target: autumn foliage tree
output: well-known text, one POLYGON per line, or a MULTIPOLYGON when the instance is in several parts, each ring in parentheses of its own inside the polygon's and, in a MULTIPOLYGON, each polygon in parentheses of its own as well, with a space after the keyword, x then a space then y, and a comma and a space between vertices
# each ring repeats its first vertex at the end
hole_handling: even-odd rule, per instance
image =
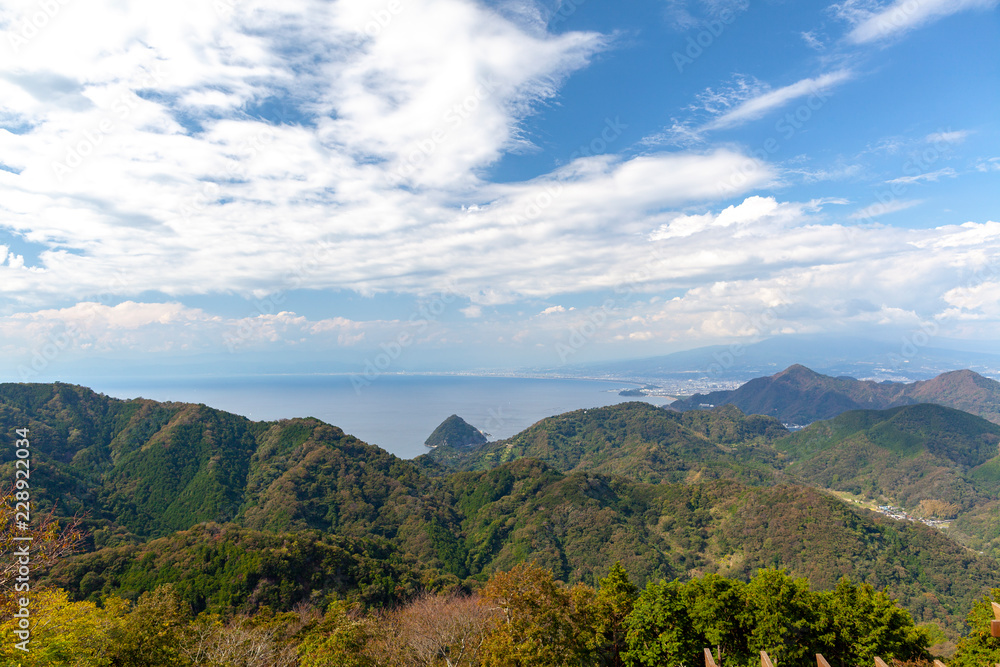
POLYGON ((10 484, 0 497, 0 552, 7 556, 0 561, 0 612, 5 618, 12 610, 12 602, 15 592, 13 582, 18 573, 19 563, 11 554, 24 545, 28 545, 32 572, 37 573, 51 566, 60 559, 77 551, 83 541, 80 518, 76 518, 64 524, 57 520, 54 508, 44 514, 31 516, 26 529, 18 528, 16 521, 17 484, 10 484))
POLYGON ((595 664, 596 660, 591 647, 595 644, 593 618, 594 590, 584 584, 567 589, 555 581, 551 571, 532 564, 521 564, 506 572, 496 573, 481 591, 484 602, 498 613, 498 621, 484 643, 481 664, 485 667, 542 667, 569 666, 578 667, 595 664))

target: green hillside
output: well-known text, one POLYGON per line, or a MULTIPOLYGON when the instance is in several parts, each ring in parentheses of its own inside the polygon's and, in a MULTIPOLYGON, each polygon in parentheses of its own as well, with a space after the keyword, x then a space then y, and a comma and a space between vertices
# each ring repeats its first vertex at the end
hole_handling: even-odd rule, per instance
POLYGON ((999 489, 996 476, 1000 426, 961 411, 930 404, 922 404, 889 410, 848 412, 826 422, 820 422, 776 442, 776 448, 786 456, 789 474, 824 487, 848 492, 941 518, 950 518, 962 512, 968 512, 995 498, 999 489))
POLYGON ((775 419, 757 415, 748 417, 732 406, 723 410, 680 413, 641 402, 631 402, 613 406, 575 411, 547 418, 511 438, 475 448, 438 448, 424 456, 452 470, 482 470, 525 457, 538 458, 561 472, 586 471, 592 473, 615 474, 650 483, 696 480, 703 478, 728 478, 756 482, 771 481, 773 452, 768 443, 788 433, 775 419))

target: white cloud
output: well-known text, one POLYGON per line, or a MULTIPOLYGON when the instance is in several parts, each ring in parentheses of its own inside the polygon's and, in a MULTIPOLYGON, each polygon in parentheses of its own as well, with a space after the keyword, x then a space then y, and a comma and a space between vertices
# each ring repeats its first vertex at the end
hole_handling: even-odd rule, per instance
POLYGON ((871 219, 908 209, 923 203, 922 200, 912 200, 892 199, 885 202, 877 202, 856 211, 848 216, 850 220, 871 219))
POLYGON ((929 143, 962 143, 971 133, 965 130, 960 130, 958 131, 948 131, 932 133, 926 136, 926 141, 929 143))
POLYGON ((979 161, 976 166, 977 171, 983 172, 1000 171, 1000 157, 995 157, 979 161))
POLYGON ((807 78, 775 90, 753 77, 735 73, 723 86, 707 88, 695 96, 695 103, 688 108, 694 114, 692 118, 682 120, 672 119, 671 126, 660 132, 643 139, 642 144, 653 146, 666 143, 682 146, 691 146, 704 142, 704 135, 712 131, 736 127, 757 119, 796 100, 805 98, 804 102, 810 115, 818 110, 824 104, 831 89, 855 76, 849 69, 842 69, 812 78, 807 78))
POLYGON ((465 317, 472 319, 482 317, 482 307, 476 304, 474 304, 464 308, 460 309, 460 313, 461 311, 465 317))
POLYGON ((959 12, 970 9, 988 9, 997 6, 997 0, 896 0, 885 6, 866 0, 848 0, 831 6, 839 16, 851 22, 854 26, 848 35, 848 40, 857 44, 861 44, 884 39, 904 33, 910 30, 959 12))
POLYGON ((825 46, 821 40, 816 35, 814 31, 802 31, 800 34, 807 46, 817 51, 821 51, 825 50, 825 46))
POLYGON ((578 159, 532 181, 497 185, 482 182, 476 173, 521 140, 519 126, 538 102, 553 95, 562 77, 583 66, 607 42, 600 34, 572 32, 555 36, 525 30, 478 5, 456 0, 414 0, 384 26, 369 25, 383 3, 295 0, 277 9, 265 2, 239 3, 223 18, 192 5, 190 16, 163 12, 162 24, 149 28, 144 17, 109 6, 72 14, 85 22, 104 12, 110 21, 103 31, 70 31, 55 25, 45 39, 68 39, 80 49, 71 63, 40 53, 18 61, 24 78, 1 80, 0 108, 38 121, 21 135, 0 130, 0 150, 22 173, 0 172, 0 210, 5 228, 42 249, 30 268, 13 255, 0 268, 0 292, 26 309, 108 293, 117 300, 156 290, 175 299, 205 293, 263 294, 293 288, 429 294, 450 284, 480 307, 519 298, 615 286, 647 252, 634 242, 662 224, 664 211, 744 194, 775 179, 775 169, 733 149, 649 154, 627 159, 606 156, 578 159), (90 101, 65 106, 69 93, 90 101), (63 78, 31 78, 50 69, 63 78))
POLYGON ((900 177, 886 181, 886 183, 897 184, 909 184, 921 182, 936 182, 941 178, 946 176, 953 178, 957 176, 957 172, 952 167, 947 167, 935 171, 917 175, 900 177))
POLYGON ((774 197, 751 196, 738 205, 731 205, 717 214, 707 213, 699 215, 679 215, 650 233, 650 239, 655 241, 684 238, 713 230, 728 229, 733 238, 743 238, 749 236, 769 236, 778 233, 780 229, 800 223, 819 211, 827 204, 845 204, 845 200, 835 198, 801 203, 778 203, 774 197))
MULTIPOLYGON (((735 147, 579 158, 528 181, 494 184, 482 177, 506 152, 525 146, 525 119, 554 99, 563 80, 609 46, 609 37, 590 32, 544 32, 544 12, 494 12, 484 4, 453 0, 409 0, 400 12, 373 23, 387 7, 382 0, 320 1, 205 3, 192 0, 135 11, 120 2, 98 0, 88 4, 61 3, 57 19, 5 58, 0 87, 0 124, 0 156, 0 225, 18 241, 0 249, 0 340, 27 349, 73 329, 74 345, 87 350, 225 349, 228 344, 266 348, 303 342, 358 348, 416 330, 406 320, 313 319, 287 311, 237 319, 183 305, 188 295, 266 295, 282 290, 429 295, 448 289, 466 317, 440 324, 445 336, 548 344, 594 312, 557 306, 536 310, 573 293, 614 294, 614 309, 594 339, 660 341, 800 330, 872 318, 897 322, 942 307, 957 270, 1000 250, 995 223, 922 230, 847 228, 823 208, 834 201, 790 202, 777 199, 778 169, 735 147), (519 302, 537 328, 528 329, 489 306, 519 302), (781 306, 773 322, 758 316, 781 306)), ((697 97, 697 117, 686 126, 694 135, 740 125, 832 89, 854 76, 844 68, 773 90, 752 77, 738 77, 697 97)), ((0 48, 7 49, 34 1, 20 0, 0 6, 0 48)), ((873 217, 920 203, 898 201, 857 211, 847 219, 873 217)), ((813 179, 851 178, 854 166, 802 174, 813 179)), ((878 5, 853 3, 858 26, 878 13, 878 5)), ((968 133, 946 131, 925 138, 956 144, 968 133)), ((704 13, 745 6, 736 2, 702 4, 704 13)), ((976 166, 983 171, 997 169, 993 158, 976 166)))
POLYGON ((702 130, 713 130, 733 127, 758 118, 777 108, 784 106, 794 100, 806 97, 819 98, 817 104, 821 104, 822 96, 832 88, 852 78, 850 70, 843 69, 813 78, 808 78, 778 89, 758 94, 742 102, 732 110, 723 114, 705 125, 702 130))

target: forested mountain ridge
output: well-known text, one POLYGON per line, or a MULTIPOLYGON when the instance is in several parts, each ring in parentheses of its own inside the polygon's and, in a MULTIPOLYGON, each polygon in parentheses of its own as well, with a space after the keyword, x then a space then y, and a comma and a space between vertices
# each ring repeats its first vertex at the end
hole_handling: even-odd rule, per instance
POLYGON ((974 549, 1000 556, 1000 521, 996 520, 1000 491, 1000 426, 974 415, 933 404, 920 404, 881 411, 857 411, 845 413, 831 420, 816 423, 775 443, 787 466, 784 471, 791 476, 825 488, 843 491, 903 508, 916 516, 929 519, 952 520, 948 533, 974 549))
POLYGON ((997 583, 996 562, 966 551, 936 531, 858 511, 813 489, 782 483, 773 444, 787 433, 773 418, 746 416, 734 408, 681 414, 637 403, 550 418, 520 434, 525 452, 550 448, 549 464, 527 456, 483 470, 449 473, 432 460, 407 462, 312 418, 257 423, 200 405, 114 400, 78 386, 60 385, 0 385, 0 424, 6 430, 31 428, 34 497, 43 504, 60 500, 62 512, 87 511, 94 552, 63 560, 49 576, 78 597, 117 593, 132 597, 170 579, 201 582, 184 589, 192 604, 238 609, 271 599, 290 601, 316 582, 317 589, 361 595, 376 582, 391 600, 416 586, 404 582, 479 580, 524 561, 537 561, 567 581, 593 582, 619 559, 638 582, 716 572, 746 579, 758 567, 786 566, 792 575, 814 577, 818 587, 832 585, 841 573, 892 590, 921 620, 938 619, 956 634, 970 601, 997 583), (343 563, 346 583, 326 582, 299 557, 304 552, 343 563), (598 454, 610 462, 603 472, 587 469, 598 454), (191 529, 199 523, 229 521, 234 527, 191 529), (652 484, 634 480, 643 461, 652 484), (258 556, 236 559, 233 543, 258 556), (383 575, 367 574, 395 557, 383 575), (288 560, 272 559, 275 549, 289 551, 288 560), (678 437, 679 445, 660 439, 664 432, 678 437), (398 592, 386 582, 398 576, 398 592))
MULTIPOLYGON (((250 528, 275 531, 318 529, 351 536, 374 535, 416 541, 407 548, 430 559, 433 545, 407 529, 409 519, 456 525, 447 501, 434 494, 436 486, 412 464, 345 434, 341 429, 311 418, 259 423, 201 405, 113 399, 74 385, 5 385, 0 385, 0 428, 9 433, 26 426, 31 432, 33 497, 42 510, 56 503, 62 516, 85 512, 95 547, 148 540, 207 521, 235 521, 250 528)), ((12 461, 1 466, 8 473, 12 461)))
POLYGON ((775 443, 776 448, 786 455, 787 471, 824 487, 893 499, 897 504, 912 507, 924 500, 936 499, 960 509, 969 509, 979 499, 994 497, 1000 489, 1000 480, 992 475, 1000 449, 1000 425, 961 411, 926 403, 886 410, 852 411, 826 421, 818 422, 775 443))
POLYGON ((538 458, 560 471, 615 474, 650 483, 685 481, 704 477, 738 479, 758 483, 773 481, 773 450, 768 444, 789 433, 775 418, 757 415, 747 416, 734 406, 712 411, 674 412, 642 402, 630 402, 613 406, 573 411, 544 419, 511 438, 468 448, 439 447, 418 459, 430 459, 452 470, 482 470, 523 457, 538 458))
POLYGON ((834 417, 846 411, 864 409, 883 409, 925 402, 939 404, 975 414, 1000 424, 1000 383, 968 370, 951 371, 928 380, 906 384, 886 382, 862 381, 846 377, 832 377, 820 374, 800 365, 794 365, 772 376, 753 379, 736 389, 695 395, 670 405, 677 410, 697 409, 704 405, 734 405, 747 414, 761 414, 773 416, 786 423, 805 424, 834 417))

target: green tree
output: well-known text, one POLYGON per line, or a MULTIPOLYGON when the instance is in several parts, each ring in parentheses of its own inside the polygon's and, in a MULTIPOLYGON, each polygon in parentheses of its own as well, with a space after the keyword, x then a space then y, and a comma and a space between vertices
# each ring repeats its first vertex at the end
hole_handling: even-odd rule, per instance
POLYGON ((715 574, 708 574, 685 583, 683 594, 693 628, 703 639, 703 647, 718 647, 721 660, 726 663, 745 664, 759 658, 748 647, 749 632, 742 616, 744 611, 747 584, 715 574))
POLYGON ((824 645, 823 654, 833 667, 845 667, 858 664, 871 664, 876 655, 884 659, 913 660, 928 660, 930 656, 927 650, 929 639, 927 632, 917 627, 909 613, 901 608, 883 591, 877 591, 867 583, 855 585, 844 576, 838 583, 835 589, 817 594, 822 604, 823 625, 826 630, 822 637, 824 645))
POLYGON ((622 656, 626 649, 626 627, 625 622, 639 593, 638 589, 630 580, 619 560, 610 569, 608 576, 599 581, 599 586, 594 602, 594 643, 603 664, 612 667, 622 667, 624 663, 622 656))
POLYGON ((817 599, 809 590, 808 582, 803 578, 791 579, 785 570, 760 569, 745 588, 743 611, 738 615, 741 624, 749 630, 747 648, 751 657, 746 664, 754 665, 753 656, 759 656, 759 651, 766 651, 776 663, 805 665, 814 658, 819 633, 820 619, 817 599))
POLYGON ((695 630, 689 614, 684 593, 684 585, 677 581, 661 582, 648 584, 635 602, 632 611, 626 619, 626 650, 622 656, 626 664, 654 667, 662 665, 695 664, 704 647, 704 639, 695 630))
POLYGON ((375 667, 376 663, 366 652, 366 646, 373 637, 373 627, 370 620, 360 615, 357 607, 342 601, 334 601, 330 605, 321 622, 307 632, 298 649, 301 667, 375 667))
POLYGON ((102 607, 90 602, 70 602, 66 591, 59 589, 36 589, 31 592, 31 639, 28 653, 15 648, 14 631, 17 627, 17 619, 10 618, 0 625, 0 658, 5 665, 20 665, 24 667, 103 667, 109 664, 106 654, 110 632, 123 621, 128 603, 120 598, 107 598, 102 607))
POLYGON ((180 667, 192 664, 183 656, 182 646, 188 638, 188 628, 191 615, 190 609, 171 584, 167 584, 141 596, 132 610, 110 633, 109 664, 113 667, 180 667))
POLYGON ((991 667, 1000 661, 1000 638, 992 637, 990 629, 991 621, 995 618, 992 608, 992 603, 1000 600, 1000 588, 994 588, 988 595, 977 601, 969 613, 966 620, 969 629, 967 634, 959 639, 955 656, 949 663, 950 667, 991 667))

